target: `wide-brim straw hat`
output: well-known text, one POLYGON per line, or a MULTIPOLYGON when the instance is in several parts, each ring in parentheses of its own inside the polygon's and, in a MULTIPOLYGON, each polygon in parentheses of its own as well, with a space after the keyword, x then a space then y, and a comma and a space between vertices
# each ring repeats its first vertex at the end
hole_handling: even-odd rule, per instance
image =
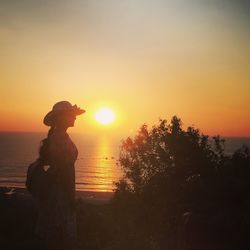
POLYGON ((55 125, 56 117, 60 116, 61 114, 70 113, 74 114, 75 116, 80 115, 86 112, 84 109, 82 109, 76 105, 72 105, 70 102, 66 101, 62 101, 55 103, 51 111, 48 112, 45 116, 43 120, 43 123, 48 126, 53 126, 55 125))

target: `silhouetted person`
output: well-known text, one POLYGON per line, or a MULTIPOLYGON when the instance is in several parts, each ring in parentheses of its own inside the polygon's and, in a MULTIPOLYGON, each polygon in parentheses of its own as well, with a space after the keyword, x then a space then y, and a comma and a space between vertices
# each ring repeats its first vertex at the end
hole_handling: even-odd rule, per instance
POLYGON ((77 115, 80 115, 86 111, 74 105, 73 107, 68 101, 62 101, 55 104, 52 110, 45 116, 43 121, 45 125, 50 126, 47 138, 45 138, 42 142, 39 153, 39 158, 44 164, 49 166, 47 172, 51 181, 48 198, 44 200, 38 200, 38 218, 36 226, 36 232, 44 244, 46 249, 50 250, 72 250, 76 248, 76 240, 77 236, 76 227, 75 202, 75 171, 74 164, 77 158, 78 150, 67 133, 68 127, 73 127, 77 115))

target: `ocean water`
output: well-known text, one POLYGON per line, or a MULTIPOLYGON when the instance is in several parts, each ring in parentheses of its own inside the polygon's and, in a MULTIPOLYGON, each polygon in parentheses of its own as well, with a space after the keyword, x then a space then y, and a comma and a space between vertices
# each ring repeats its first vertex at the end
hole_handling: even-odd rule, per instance
MULTIPOLYGON (((76 189, 80 191, 88 191, 109 192, 113 191, 115 181, 118 181, 122 174, 120 169, 117 165, 119 150, 120 140, 112 140, 104 136, 97 138, 87 138, 83 135, 69 134, 78 149, 78 157, 75 164, 76 180, 76 189)), ((47 134, 41 133, 0 132, 0 186, 4 186, 25 187, 25 182, 28 165, 38 157, 38 151, 40 142, 47 134)))
MULTIPOLYGON (((122 138, 114 140, 104 136, 97 138, 87 138, 83 135, 69 134, 78 149, 78 157, 75 164, 76 178, 76 189, 80 191, 87 191, 110 192, 115 188, 114 183, 120 179, 122 175, 122 171, 117 164, 119 153, 119 148, 122 138)), ((26 172, 29 164, 37 158, 38 154, 39 143, 47 135, 43 133, 0 132, 0 186, 6 186, 25 187, 26 172)), ((250 138, 226 138, 226 153, 231 154, 244 143, 250 147, 250 138)))

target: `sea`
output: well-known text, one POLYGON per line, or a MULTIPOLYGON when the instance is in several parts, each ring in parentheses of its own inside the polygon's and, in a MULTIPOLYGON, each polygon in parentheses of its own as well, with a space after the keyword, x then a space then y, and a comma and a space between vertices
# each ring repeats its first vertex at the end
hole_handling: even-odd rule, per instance
MULTIPOLYGON (((76 191, 82 191, 105 192, 112 192, 115 188, 115 184, 122 176, 122 171, 118 162, 121 143, 122 138, 109 138, 108 136, 92 137, 87 137, 82 134, 69 134, 78 149, 78 157, 75 163, 76 183, 76 191)), ((47 136, 43 133, 21 132, 0 132, 0 186, 11 187, 25 187, 25 182, 27 169, 30 163, 34 161, 38 156, 39 142, 47 136)), ((235 137, 226 137, 225 150, 226 154, 232 154, 233 152, 244 144, 250 147, 250 138, 243 137, 239 138, 235 137)))

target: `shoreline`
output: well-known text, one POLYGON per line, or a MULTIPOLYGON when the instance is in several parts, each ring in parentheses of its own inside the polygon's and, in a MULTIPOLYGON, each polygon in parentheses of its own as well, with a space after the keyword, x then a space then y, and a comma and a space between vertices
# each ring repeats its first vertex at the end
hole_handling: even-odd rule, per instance
MULTIPOLYGON (((76 200, 80 199, 88 203, 95 204, 100 204, 100 205, 109 203, 110 199, 114 196, 114 192, 106 192, 86 191, 80 191, 76 190, 76 200)), ((4 198, 5 199, 11 199, 18 196, 20 198, 28 199, 33 197, 31 195, 26 188, 11 186, 0 186, 0 196, 4 198)))

